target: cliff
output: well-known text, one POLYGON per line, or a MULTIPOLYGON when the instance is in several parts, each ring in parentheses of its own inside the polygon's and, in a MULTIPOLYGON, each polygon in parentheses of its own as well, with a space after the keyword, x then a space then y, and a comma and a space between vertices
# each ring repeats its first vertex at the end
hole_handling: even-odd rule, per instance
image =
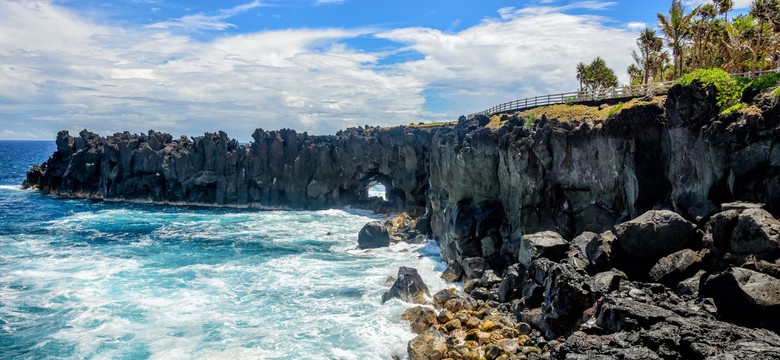
POLYGON ((118 133, 104 138, 85 130, 73 137, 66 130, 57 135, 57 151, 44 163, 29 172, 25 184, 45 192, 65 196, 117 200, 143 201, 155 203, 211 205, 267 208, 321 209, 354 205, 369 205, 367 191, 372 183, 381 183, 387 188, 388 202, 372 205, 387 211, 405 210, 415 213, 425 212, 428 177, 429 146, 432 135, 431 130, 394 128, 388 130, 355 128, 340 132, 334 136, 311 136, 290 130, 271 131, 255 130, 251 144, 243 146, 223 132, 206 134, 201 137, 173 139, 171 135, 152 131, 145 135, 118 133))
POLYGON ((665 102, 638 103, 601 123, 589 121, 560 121, 542 118, 532 130, 521 125, 521 119, 509 118, 504 126, 497 130, 486 128, 487 118, 462 119, 453 131, 436 133, 431 147, 430 200, 433 233, 440 242, 444 259, 460 261, 470 257, 486 257, 497 270, 515 261, 517 245, 522 235, 551 229, 569 240, 585 231, 602 232, 651 209, 671 209, 696 222, 705 219, 719 208, 719 204, 738 200, 763 203, 772 214, 780 213, 780 149, 778 142, 777 97, 771 94, 759 97, 749 111, 724 116, 717 113, 714 89, 676 86, 671 90, 665 102))

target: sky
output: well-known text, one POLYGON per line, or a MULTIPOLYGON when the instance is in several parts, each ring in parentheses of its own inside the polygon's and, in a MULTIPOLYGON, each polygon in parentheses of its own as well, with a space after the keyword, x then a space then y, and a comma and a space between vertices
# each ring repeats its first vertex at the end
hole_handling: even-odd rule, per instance
MULTIPOLYGON (((19 0, 0 0, 0 140, 52 140, 61 129, 76 134, 83 128, 104 135, 125 131, 144 133, 151 129, 189 137, 220 130, 241 141, 250 141, 253 130, 290 128, 315 134, 330 134, 350 126, 390 126, 433 121, 448 121, 514 99, 576 90, 575 65, 602 56, 623 83, 628 81, 626 74, 640 29, 656 26, 656 13, 667 11, 672 0, 516 0, 233 0, 229 1, 137 0, 19 0)), ((685 0, 688 10, 706 0, 685 0)), ((735 0, 736 8, 749 7, 750 0, 735 0)))

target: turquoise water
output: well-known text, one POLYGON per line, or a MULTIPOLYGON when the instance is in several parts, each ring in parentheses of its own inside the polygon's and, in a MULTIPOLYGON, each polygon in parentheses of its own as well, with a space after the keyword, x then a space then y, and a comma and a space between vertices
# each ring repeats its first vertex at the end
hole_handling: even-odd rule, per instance
POLYGON ((393 355, 403 355, 412 333, 397 317, 408 305, 396 300, 380 304, 386 280, 400 265, 417 267, 433 291, 445 287, 435 272, 441 270, 437 248, 432 241, 423 246, 397 245, 385 250, 355 251, 356 235, 361 226, 375 217, 368 213, 351 210, 332 210, 312 212, 276 211, 268 212, 114 204, 51 197, 18 188, 30 164, 42 162, 54 149, 53 143, 0 142, 0 299, 0 358, 179 359, 201 358, 326 359, 386 359, 393 355))

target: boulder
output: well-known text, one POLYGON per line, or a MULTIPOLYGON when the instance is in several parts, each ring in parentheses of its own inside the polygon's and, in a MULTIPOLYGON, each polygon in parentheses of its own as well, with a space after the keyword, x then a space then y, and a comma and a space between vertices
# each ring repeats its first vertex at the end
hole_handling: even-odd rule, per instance
POLYGON ((507 268, 506 272, 499 285, 498 294, 498 300, 503 303, 506 303, 512 300, 520 297, 520 290, 522 283, 522 279, 519 273, 518 264, 514 264, 507 268))
POLYGON ((451 282, 455 282, 460 280, 463 275, 463 269, 460 264, 456 261, 451 261, 447 267, 441 275, 441 277, 444 281, 451 282))
POLYGON ((648 275, 652 281, 666 283, 677 282, 694 274, 700 267, 702 260, 700 255, 696 252, 690 249, 684 249, 664 257, 657 262, 650 271, 648 275))
POLYGON ((704 296, 713 298, 718 309, 718 314, 727 320, 742 324, 765 326, 777 329, 780 322, 780 279, 751 270, 740 268, 730 268, 729 270, 710 276, 704 284, 704 296))
POLYGON ((775 259, 780 251, 780 221, 776 220, 773 216, 766 211, 761 209, 748 209, 742 211, 738 217, 736 225, 733 231, 730 243, 730 250, 737 254, 751 254, 757 257, 767 259, 775 259))
POLYGON ((423 281, 416 269, 407 267, 400 267, 395 281, 389 290, 383 294, 382 299, 383 303, 393 298, 397 298, 409 302, 421 304, 425 303, 425 296, 430 296, 429 289, 423 281))
POLYGON ((571 265, 563 263, 554 265, 549 271, 544 283, 542 326, 543 335, 548 338, 553 338, 564 335, 569 332, 582 317, 583 311, 592 306, 595 300, 594 295, 586 281, 586 277, 581 274, 571 265))
POLYGON ((558 233, 551 231, 545 231, 537 233, 522 236, 518 258, 518 262, 527 268, 530 267, 532 262, 537 259, 542 257, 550 259, 554 261, 558 261, 564 258, 569 247, 567 241, 558 233))
POLYGON ((439 360, 444 359, 447 355, 448 350, 446 337, 434 328, 430 328, 419 335, 410 341, 409 340, 407 350, 410 360, 439 360))
POLYGON ((465 279, 478 279, 483 275, 484 271, 488 269, 488 265, 483 257, 472 257, 463 259, 461 264, 464 272, 465 279))
POLYGON ((358 235, 358 248, 363 249, 368 249, 386 247, 390 245, 390 239, 387 227, 382 223, 378 221, 373 221, 366 224, 360 231, 358 235))
POLYGON ((743 203, 730 203, 723 206, 725 210, 713 216, 707 224, 703 243, 717 255, 722 256, 728 253, 737 258, 740 265, 746 258, 753 257, 760 259, 772 261, 780 256, 780 222, 757 204, 743 203))
POLYGON ((429 307, 419 306, 415 306, 404 311, 400 318, 403 320, 409 321, 411 328, 414 333, 419 334, 426 330, 436 323, 437 315, 436 311, 429 307))
POLYGON ((593 291, 596 296, 602 295, 619 289, 621 282, 626 279, 626 275, 618 270, 610 270, 598 273, 591 277, 588 282, 592 291, 593 291))
POLYGON ((433 297, 434 303, 437 307, 444 308, 449 311, 456 313, 462 310, 476 310, 478 306, 477 301, 469 295, 463 292, 452 289, 445 289, 436 293, 433 297))
POLYGON ((676 289, 677 294, 687 296, 698 297, 701 287, 702 278, 704 277, 705 273, 702 269, 692 276, 678 283, 676 289))
POLYGON ((589 265, 587 266, 589 273, 594 273, 609 270, 612 266, 612 244, 616 237, 611 231, 608 231, 591 238, 586 247, 586 255, 589 265))
POLYGON ((697 246, 698 235, 695 226, 674 212, 662 210, 660 211, 649 211, 633 220, 615 226, 615 232, 616 239, 612 242, 613 258, 617 267, 624 271, 631 277, 643 277, 652 266, 665 256, 683 249, 697 246))

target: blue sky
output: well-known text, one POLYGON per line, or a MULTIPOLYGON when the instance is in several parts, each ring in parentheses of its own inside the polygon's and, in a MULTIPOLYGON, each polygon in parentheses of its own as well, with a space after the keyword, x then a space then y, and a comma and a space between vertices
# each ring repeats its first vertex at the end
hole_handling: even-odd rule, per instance
MULTIPOLYGON (((510 1, 396 1, 360 0, 175 1, 165 0, 68 1, 0 1, 0 139, 52 139, 58 130, 78 131, 84 127, 105 135, 120 131, 144 132, 150 128, 178 135, 196 135, 221 129, 246 142, 255 128, 273 129, 287 127, 318 134, 332 133, 348 126, 405 124, 423 121, 450 121, 462 114, 479 111, 494 104, 528 96, 575 90, 574 64, 602 55, 624 81, 637 32, 647 24, 654 25, 657 12, 665 12, 672 1, 576 1, 554 0, 510 1)), ((689 0, 689 9, 704 0, 689 0)), ((747 6, 749 1, 737 0, 737 7, 747 6)))

